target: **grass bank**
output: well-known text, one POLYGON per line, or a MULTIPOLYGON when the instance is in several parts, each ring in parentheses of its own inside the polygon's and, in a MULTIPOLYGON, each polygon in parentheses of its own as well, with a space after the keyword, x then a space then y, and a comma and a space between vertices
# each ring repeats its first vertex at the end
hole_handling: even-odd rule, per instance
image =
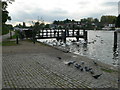
POLYGON ((17 41, 2 41, 4 42, 0 42, 0 46, 13 46, 17 45, 16 42, 17 41))

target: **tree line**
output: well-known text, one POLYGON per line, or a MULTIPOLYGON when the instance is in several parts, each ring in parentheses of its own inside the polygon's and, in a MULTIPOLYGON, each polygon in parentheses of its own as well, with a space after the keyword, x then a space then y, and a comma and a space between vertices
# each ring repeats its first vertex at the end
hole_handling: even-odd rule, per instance
POLYGON ((57 22, 57 20, 53 21, 53 24, 57 25, 57 27, 58 25, 60 29, 62 25, 63 26, 67 26, 67 24, 70 28, 74 28, 87 29, 101 29, 105 26, 109 24, 115 24, 117 19, 117 17, 115 16, 111 16, 107 15, 109 16, 102 16, 100 20, 96 18, 92 18, 92 17, 80 19, 80 21, 77 21, 68 19, 61 21, 58 20, 57 22))

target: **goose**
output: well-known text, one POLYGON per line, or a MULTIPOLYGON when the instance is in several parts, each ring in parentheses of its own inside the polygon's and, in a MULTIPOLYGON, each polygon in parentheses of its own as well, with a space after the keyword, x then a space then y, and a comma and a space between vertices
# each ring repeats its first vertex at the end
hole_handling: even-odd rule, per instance
POLYGON ((83 71, 83 68, 80 68, 81 71, 83 71))
POLYGON ((103 74, 98 74, 100 75, 95 75, 93 76, 96 80, 97 79, 103 74))
POLYGON ((81 66, 81 65, 76 63, 75 66, 78 70, 81 66))
POLYGON ((59 59, 63 59, 61 57, 57 57, 59 59))
POLYGON ((90 73, 93 74, 94 74, 94 71, 90 70, 90 73))
POLYGON ((70 63, 69 61, 67 65, 69 65, 70 67, 70 65, 75 63, 77 61, 70 61, 70 63))
POLYGON ((93 63, 97 66, 98 65, 94 60, 93 63))
POLYGON ((81 64, 84 65, 86 63, 83 61, 81 61, 81 64))
POLYGON ((87 72, 93 69, 91 68, 90 68, 86 66, 83 68, 85 68, 85 72, 86 70, 87 72))

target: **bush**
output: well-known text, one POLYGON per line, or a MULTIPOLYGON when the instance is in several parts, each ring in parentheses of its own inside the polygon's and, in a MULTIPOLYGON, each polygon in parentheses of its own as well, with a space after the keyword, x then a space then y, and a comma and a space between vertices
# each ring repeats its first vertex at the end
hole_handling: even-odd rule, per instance
POLYGON ((2 35, 9 33, 9 30, 13 30, 13 29, 12 25, 2 24, 2 35))
POLYGON ((9 33, 9 27, 8 29, 7 25, 3 24, 2 29, 2 35, 9 33))

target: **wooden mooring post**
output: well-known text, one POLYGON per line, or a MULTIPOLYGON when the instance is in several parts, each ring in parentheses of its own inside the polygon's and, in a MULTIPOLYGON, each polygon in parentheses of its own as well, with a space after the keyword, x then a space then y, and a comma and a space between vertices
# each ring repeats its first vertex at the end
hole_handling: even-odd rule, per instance
POLYGON ((88 35, 87 31, 83 30, 84 39, 87 43, 87 39, 88 35))
POLYGON ((63 31, 63 37, 62 35, 63 39, 63 42, 66 43, 66 29, 64 33, 63 31))
POLYGON ((80 34, 79 30, 76 32, 77 36, 76 37, 78 43, 79 40, 79 34, 80 36, 79 32, 80 34))
POLYGON ((113 51, 115 52, 117 48, 117 32, 114 32, 114 44, 113 51))
POLYGON ((57 31, 57 37, 56 38, 58 42, 60 40, 59 31, 57 31))
POLYGON ((16 44, 19 44, 18 39, 18 35, 16 35, 16 44))

